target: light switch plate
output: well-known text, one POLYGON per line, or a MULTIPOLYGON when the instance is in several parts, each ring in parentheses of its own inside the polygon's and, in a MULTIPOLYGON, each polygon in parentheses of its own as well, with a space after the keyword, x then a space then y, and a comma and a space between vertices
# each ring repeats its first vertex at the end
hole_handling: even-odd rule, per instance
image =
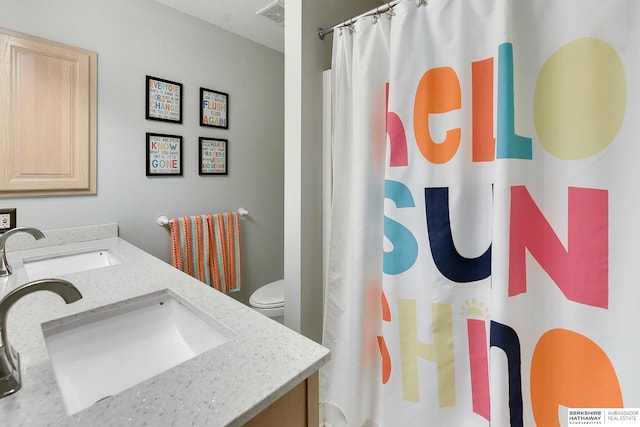
POLYGON ((5 232, 16 227, 16 208, 11 208, 9 209, 0 209, 0 234, 5 232))

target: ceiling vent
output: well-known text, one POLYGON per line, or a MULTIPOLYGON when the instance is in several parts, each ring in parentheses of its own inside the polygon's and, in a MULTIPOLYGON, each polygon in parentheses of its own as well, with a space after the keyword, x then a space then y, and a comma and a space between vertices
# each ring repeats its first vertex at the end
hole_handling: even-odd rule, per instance
POLYGON ((266 17, 280 25, 284 25, 285 14, 284 13, 284 4, 282 0, 277 0, 256 13, 258 15, 266 17))

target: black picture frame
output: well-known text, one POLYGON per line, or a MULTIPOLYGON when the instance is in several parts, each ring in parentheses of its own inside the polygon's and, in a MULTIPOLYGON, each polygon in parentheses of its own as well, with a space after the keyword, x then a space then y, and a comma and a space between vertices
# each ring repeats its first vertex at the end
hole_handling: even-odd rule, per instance
POLYGON ((183 98, 183 85, 180 83, 146 75, 146 101, 145 118, 148 120, 154 120, 182 124, 183 98))
POLYGON ((228 175, 228 139, 205 137, 199 137, 199 175, 228 175))
POLYGON ((154 133, 146 133, 146 176, 183 176, 182 159, 182 136, 154 133))
POLYGON ((225 129, 229 129, 229 94, 215 90, 200 87, 200 126, 211 127, 225 129))

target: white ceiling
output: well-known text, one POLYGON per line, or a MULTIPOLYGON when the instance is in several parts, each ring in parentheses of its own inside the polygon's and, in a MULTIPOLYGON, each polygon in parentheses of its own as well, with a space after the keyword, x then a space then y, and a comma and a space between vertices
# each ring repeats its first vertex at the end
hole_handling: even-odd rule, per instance
POLYGON ((275 0, 154 0, 159 3, 217 26, 280 52, 284 52, 284 26, 256 13, 275 2, 275 0))

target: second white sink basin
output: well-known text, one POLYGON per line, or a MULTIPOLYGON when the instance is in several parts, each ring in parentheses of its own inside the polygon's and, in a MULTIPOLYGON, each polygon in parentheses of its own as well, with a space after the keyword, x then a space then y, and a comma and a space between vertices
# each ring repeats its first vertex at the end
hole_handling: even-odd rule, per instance
POLYGON ((99 249, 89 251, 77 252, 50 257, 42 258, 25 259, 23 264, 29 280, 52 277, 99 268, 120 264, 121 260, 111 252, 105 249, 99 249))
POLYGON ((236 334, 229 329, 202 313, 175 293, 167 289, 43 324, 42 328, 55 375, 67 412, 71 415, 92 405, 98 401, 120 392, 226 342, 236 334))

